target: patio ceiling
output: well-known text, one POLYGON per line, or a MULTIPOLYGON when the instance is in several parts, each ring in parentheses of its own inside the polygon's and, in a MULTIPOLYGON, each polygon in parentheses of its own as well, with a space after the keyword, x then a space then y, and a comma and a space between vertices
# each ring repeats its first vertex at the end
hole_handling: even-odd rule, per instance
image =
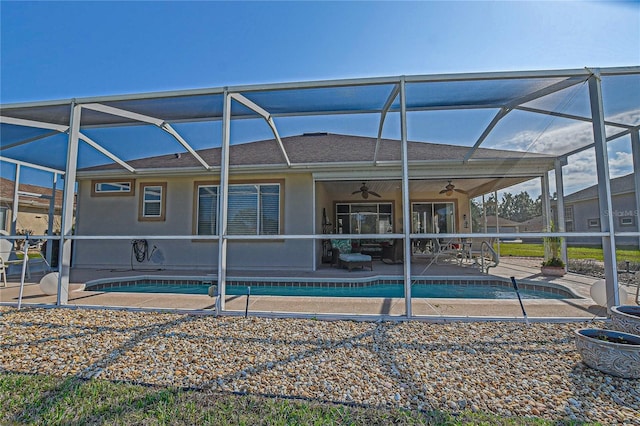
MULTIPOLYGON (((209 165, 200 158, 188 141, 170 124, 177 123, 223 120, 225 92, 232 96, 231 119, 261 118, 267 121, 277 141, 281 141, 273 118, 298 116, 371 113, 380 115, 379 137, 388 113, 401 112, 399 85, 404 80, 406 89, 406 108, 407 112, 486 109, 495 111, 494 119, 487 125, 477 129, 477 138, 468 142, 469 150, 465 160, 472 159, 475 151, 512 110, 536 117, 543 115, 578 121, 590 121, 589 103, 578 103, 569 110, 560 100, 566 91, 584 84, 593 73, 590 69, 434 75, 356 79, 243 86, 36 102, 0 105, 0 159, 20 161, 61 170, 65 168, 63 155, 53 156, 41 149, 28 151, 18 149, 38 141, 46 141, 69 131, 71 107, 74 103, 83 106, 79 139, 130 171, 136 171, 126 164, 127 156, 119 157, 82 132, 87 129, 145 124, 156 126, 176 140, 207 169, 209 165)), ((637 129, 640 104, 640 66, 596 69, 602 79, 608 139, 612 140, 637 129)), ((563 157, 593 146, 587 142, 554 154, 563 157)), ((53 150, 62 148, 52 142, 48 147, 53 150)), ((285 159, 287 154, 280 143, 285 159)))
MULTIPOLYGON (((409 182, 410 193, 439 193, 448 183, 450 179, 457 189, 466 191, 471 198, 491 192, 500 190, 531 179, 530 177, 515 177, 507 178, 502 177, 498 178, 463 178, 441 179, 411 179, 409 182)), ((363 180, 346 181, 342 180, 340 181, 322 181, 321 183, 328 193, 349 196, 352 192, 358 190, 363 180)), ((366 180, 366 184, 369 190, 373 191, 380 194, 400 194, 402 185, 400 179, 393 180, 366 180)), ((368 200, 375 200, 375 197, 368 200)))

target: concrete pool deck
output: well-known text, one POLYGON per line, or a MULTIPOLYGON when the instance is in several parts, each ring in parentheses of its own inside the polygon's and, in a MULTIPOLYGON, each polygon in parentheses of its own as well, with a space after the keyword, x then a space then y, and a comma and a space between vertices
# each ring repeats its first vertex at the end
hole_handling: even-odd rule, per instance
MULTIPOLYGON (((570 273, 560 278, 543 277, 540 273, 539 260, 505 258, 497 268, 491 270, 490 276, 506 278, 513 276, 517 279, 562 285, 583 298, 573 299, 525 299, 524 304, 529 318, 580 318, 587 319, 606 316, 606 309, 596 305, 589 295, 590 288, 597 278, 570 273)), ((386 316, 397 317, 405 315, 405 302, 403 298, 377 298, 250 296, 248 309, 252 315, 276 313, 284 315, 331 316, 349 315, 366 317, 386 316)), ((70 292, 68 305, 79 307, 114 307, 148 309, 166 309, 192 311, 212 311, 214 299, 204 295, 120 293, 81 290, 70 292)), ((459 319, 481 317, 510 319, 521 318, 522 314, 518 300, 496 300, 428 298, 411 300, 413 315, 430 319, 459 319)), ((227 277, 258 277, 335 278, 341 277, 358 278, 380 275, 402 275, 402 265, 387 265, 376 261, 373 271, 355 271, 348 273, 344 270, 326 267, 314 272, 286 271, 277 273, 262 271, 230 271, 227 277)), ((181 276, 206 276, 206 271, 191 272, 170 270, 118 271, 109 271, 89 269, 72 269, 70 280, 71 284, 81 284, 94 279, 109 277, 114 278, 144 275, 181 276)), ((32 275, 30 282, 25 284, 22 305, 27 306, 56 305, 56 296, 44 295, 38 284, 41 275, 32 275)), ((428 276, 456 277, 488 277, 478 273, 477 269, 460 267, 456 265, 428 265, 428 276)), ((19 281, 14 277, 5 288, 0 287, 0 303, 5 305, 18 303, 19 281)), ((238 296, 228 295, 225 300, 225 314, 244 314, 247 298, 243 295, 238 296)), ((625 287, 629 296, 624 304, 635 304, 635 287, 625 287)), ((427 269, 418 261, 412 263, 412 273, 416 274, 427 269)))

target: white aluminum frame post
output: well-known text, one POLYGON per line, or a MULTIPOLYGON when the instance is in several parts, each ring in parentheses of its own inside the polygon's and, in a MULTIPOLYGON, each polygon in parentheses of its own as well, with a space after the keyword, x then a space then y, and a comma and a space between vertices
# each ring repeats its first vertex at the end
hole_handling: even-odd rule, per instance
POLYGON ((68 304, 69 289, 69 280, 71 256, 71 250, 72 240, 67 238, 72 235, 73 227, 74 201, 80 127, 82 107, 74 102, 72 102, 67 154, 63 199, 63 206, 61 222, 61 232, 59 244, 59 255, 58 264, 59 270, 57 300, 57 305, 64 305, 68 304))
MULTIPOLYGON (((635 218, 637 231, 640 232, 640 129, 631 132, 631 145, 633 160, 633 169, 635 197, 636 208, 635 211, 635 218)), ((640 248, 640 237, 639 235, 638 240, 639 250, 640 248)))
MULTIPOLYGON (((555 178, 557 199, 556 206, 557 219, 556 222, 556 231, 562 233, 566 232, 565 215, 564 196, 563 175, 562 168, 566 163, 566 159, 561 159, 559 158, 555 160, 555 178)), ((561 238, 561 258, 565 265, 565 272, 568 268, 568 262, 567 243, 566 238, 561 238)))
POLYGON ((616 249, 613 218, 607 146, 607 140, 605 130, 604 113, 600 72, 596 69, 588 80, 593 132, 597 174, 601 232, 608 233, 602 236, 602 244, 604 259, 607 305, 609 309, 620 304, 618 288, 616 249))
POLYGON ((225 310, 226 287, 227 257, 227 218, 228 196, 229 162, 230 129, 231 113, 231 103, 232 99, 228 91, 224 90, 224 97, 222 131, 222 140, 220 166, 220 192, 218 195, 220 200, 220 204, 218 217, 219 221, 218 225, 219 229, 218 252, 218 296, 216 304, 216 310, 218 313, 225 310))
POLYGON ((411 293, 411 239, 410 241, 411 224, 409 206, 409 191, 408 168, 408 154, 407 131, 406 102, 406 83, 403 76, 400 81, 401 127, 402 174, 403 225, 404 237, 404 283, 405 311, 407 318, 412 318, 411 293))

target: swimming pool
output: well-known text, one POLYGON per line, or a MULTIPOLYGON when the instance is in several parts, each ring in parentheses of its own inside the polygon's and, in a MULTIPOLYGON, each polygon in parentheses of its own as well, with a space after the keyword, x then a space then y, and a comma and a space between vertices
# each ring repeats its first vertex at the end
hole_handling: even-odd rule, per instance
MULTIPOLYGON (((404 297, 404 287, 400 279, 370 279, 353 282, 331 281, 299 281, 279 279, 261 280, 251 279, 229 280, 226 289, 226 295, 246 295, 248 286, 252 295, 277 296, 325 297, 399 298, 404 297)), ((449 279, 445 277, 437 279, 416 279, 412 285, 412 298, 501 299, 515 299, 517 296, 510 282, 497 279, 485 280, 461 279, 449 279)), ((173 277, 151 277, 145 276, 114 280, 98 280, 87 283, 86 290, 91 291, 139 293, 201 294, 206 295, 209 287, 216 280, 195 278, 181 279, 173 277)), ((565 287, 538 283, 519 282, 518 286, 522 297, 526 299, 565 299, 578 297, 565 287)))

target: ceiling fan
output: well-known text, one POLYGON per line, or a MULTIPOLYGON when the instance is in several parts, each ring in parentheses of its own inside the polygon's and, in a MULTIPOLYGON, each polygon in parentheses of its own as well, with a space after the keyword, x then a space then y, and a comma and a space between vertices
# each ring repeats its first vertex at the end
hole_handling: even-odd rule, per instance
POLYGON ((363 199, 368 199, 369 195, 370 194, 376 197, 381 197, 378 193, 369 190, 365 182, 363 182, 361 187, 356 191, 352 192, 352 196, 356 194, 361 193, 363 199))
POLYGON ((452 195, 454 191, 457 192, 464 194, 467 194, 467 192, 463 190, 454 188, 456 186, 452 184, 452 180, 448 180, 448 184, 446 185, 444 189, 439 192, 441 194, 447 194, 445 195, 450 196, 452 195))

